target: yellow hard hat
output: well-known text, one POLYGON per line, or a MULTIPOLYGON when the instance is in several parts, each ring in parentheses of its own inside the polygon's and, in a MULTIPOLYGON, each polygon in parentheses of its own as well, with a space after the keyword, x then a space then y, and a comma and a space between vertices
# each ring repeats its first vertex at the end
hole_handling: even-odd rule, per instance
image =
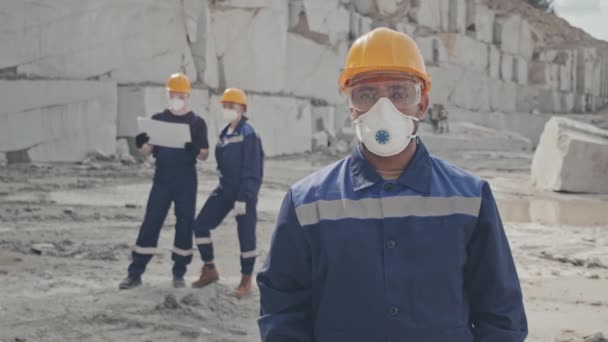
POLYGON ((233 88, 229 88, 227 89, 226 89, 220 101, 222 103, 228 102, 235 103, 247 106, 247 99, 246 95, 241 89, 233 88))
POLYGON ((173 92, 186 93, 190 93, 192 88, 190 82, 189 78, 185 75, 181 73, 176 73, 171 75, 167 82, 166 86, 167 90, 173 92))
POLYGON ((355 76, 362 73, 372 71, 402 71, 415 76, 423 82, 423 92, 428 93, 431 88, 431 77, 426 71, 423 57, 417 45, 413 39, 406 34, 390 29, 381 27, 373 30, 357 39, 353 44, 348 53, 345 66, 339 78, 339 87, 345 92, 349 81, 355 76))

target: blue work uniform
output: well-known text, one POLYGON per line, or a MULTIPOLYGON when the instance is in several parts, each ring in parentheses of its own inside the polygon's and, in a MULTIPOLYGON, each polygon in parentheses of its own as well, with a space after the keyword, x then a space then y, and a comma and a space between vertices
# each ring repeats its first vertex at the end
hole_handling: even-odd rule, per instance
POLYGON ((208 262, 214 260, 214 252, 210 231, 217 227, 234 207, 236 201, 246 202, 246 214, 236 217, 241 256, 241 273, 251 276, 257 254, 256 245, 257 200, 263 177, 263 163, 264 155, 260 138, 244 116, 241 121, 235 126, 234 131, 229 132, 229 125, 221 131, 215 150, 215 155, 220 176, 219 186, 212 193, 203 207, 196 220, 195 227, 196 242, 203 261, 208 262))
MULTIPOLYGON (((172 203, 173 203, 176 219, 174 246, 172 250, 172 259, 174 263, 173 272, 174 276, 181 277, 185 274, 187 266, 191 261, 193 253, 192 239, 193 225, 196 207, 197 177, 196 169, 197 155, 183 148, 173 148, 158 146, 154 146, 153 152, 156 162, 153 184, 148 201, 144 220, 141 226, 135 247, 132 253, 132 261, 128 270, 130 276, 139 276, 144 272, 147 264, 156 252, 160 232, 172 203)), ((152 119, 166 122, 186 124, 190 126, 191 138, 192 143, 198 148, 208 149, 207 128, 205 121, 194 113, 190 112, 182 116, 172 114, 168 109, 160 113, 153 115, 152 119)))
POLYGON ((397 180, 384 180, 364 157, 359 146, 354 149, 352 155, 304 179, 291 187, 283 202, 267 260, 257 279, 261 295, 261 316, 258 321, 263 342, 304 341, 329 342, 405 342, 523 342, 528 333, 520 285, 510 249, 492 193, 487 182, 429 154, 423 144, 417 139, 417 150, 409 165, 397 180))

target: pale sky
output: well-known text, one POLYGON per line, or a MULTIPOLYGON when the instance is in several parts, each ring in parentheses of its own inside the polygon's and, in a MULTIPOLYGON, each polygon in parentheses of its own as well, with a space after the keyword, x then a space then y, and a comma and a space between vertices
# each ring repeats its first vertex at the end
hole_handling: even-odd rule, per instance
POLYGON ((555 0, 554 3, 557 14, 569 21, 571 25, 581 28, 596 38, 602 39, 608 41, 608 0, 555 0))

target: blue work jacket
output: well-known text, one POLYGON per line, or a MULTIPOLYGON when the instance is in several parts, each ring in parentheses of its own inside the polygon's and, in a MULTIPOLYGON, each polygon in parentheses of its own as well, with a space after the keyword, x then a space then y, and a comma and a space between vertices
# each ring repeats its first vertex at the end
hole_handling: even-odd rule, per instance
POLYGON ((215 150, 215 155, 217 163, 217 167, 220 174, 220 187, 222 188, 224 195, 234 200, 245 202, 256 200, 260 189, 263 177, 263 164, 264 154, 260 139, 253 128, 244 116, 232 133, 228 133, 229 126, 225 127, 221 132, 215 150))
POLYGON ((523 342, 527 334, 527 323, 520 286, 511 252, 491 190, 487 182, 429 154, 423 144, 417 139, 417 150, 410 164, 396 181, 383 180, 362 154, 359 146, 355 148, 352 155, 309 176, 291 187, 283 202, 267 260, 257 279, 261 295, 261 316, 258 321, 263 342, 407 342, 523 342))

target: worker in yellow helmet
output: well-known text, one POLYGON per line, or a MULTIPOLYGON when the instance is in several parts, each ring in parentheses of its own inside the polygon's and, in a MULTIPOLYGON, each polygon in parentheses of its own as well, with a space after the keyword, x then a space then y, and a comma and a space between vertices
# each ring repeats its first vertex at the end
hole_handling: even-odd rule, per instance
POLYGON ((527 323, 518 276, 493 195, 487 182, 430 154, 417 134, 419 122, 428 107, 431 82, 418 47, 407 34, 379 27, 361 37, 351 46, 339 84, 346 97, 359 141, 350 156, 307 177, 290 188, 283 202, 267 260, 257 278, 261 296, 261 316, 258 321, 263 342, 296 341, 367 342, 372 341, 485 342, 523 342, 527 334, 527 323))
POLYGON ((215 229, 232 210, 236 219, 240 249, 241 273, 241 281, 234 294, 238 299, 250 294, 252 289, 252 275, 257 254, 256 245, 257 199, 263 176, 263 161, 264 155, 260 139, 248 121, 246 114, 248 102, 245 94, 241 89, 229 88, 224 93, 220 101, 223 107, 223 117, 227 124, 220 134, 215 151, 217 166, 220 176, 219 184, 207 200, 196 220, 195 227, 196 242, 204 265, 199 279, 193 283, 193 287, 203 287, 219 280, 219 274, 214 261, 214 251, 211 236, 211 230, 215 229))
POLYGON ((173 270, 173 286, 177 288, 185 287, 184 275, 193 255, 192 243, 193 225, 196 204, 197 176, 195 165, 197 160, 205 160, 208 155, 207 127, 205 121, 191 110, 189 103, 191 91, 191 83, 186 75, 179 73, 171 75, 166 85, 168 104, 168 108, 161 112, 153 115, 152 119, 171 123, 189 125, 192 140, 182 148, 154 146, 149 143, 150 138, 145 131, 136 136, 136 145, 142 155, 146 156, 153 154, 156 160, 154 179, 148 202, 144 221, 141 227, 132 254, 132 261, 128 269, 128 276, 119 285, 119 289, 129 289, 141 285, 141 276, 144 272, 147 264, 155 253, 160 232, 171 204, 174 204, 176 220, 174 246, 172 250, 173 270))

